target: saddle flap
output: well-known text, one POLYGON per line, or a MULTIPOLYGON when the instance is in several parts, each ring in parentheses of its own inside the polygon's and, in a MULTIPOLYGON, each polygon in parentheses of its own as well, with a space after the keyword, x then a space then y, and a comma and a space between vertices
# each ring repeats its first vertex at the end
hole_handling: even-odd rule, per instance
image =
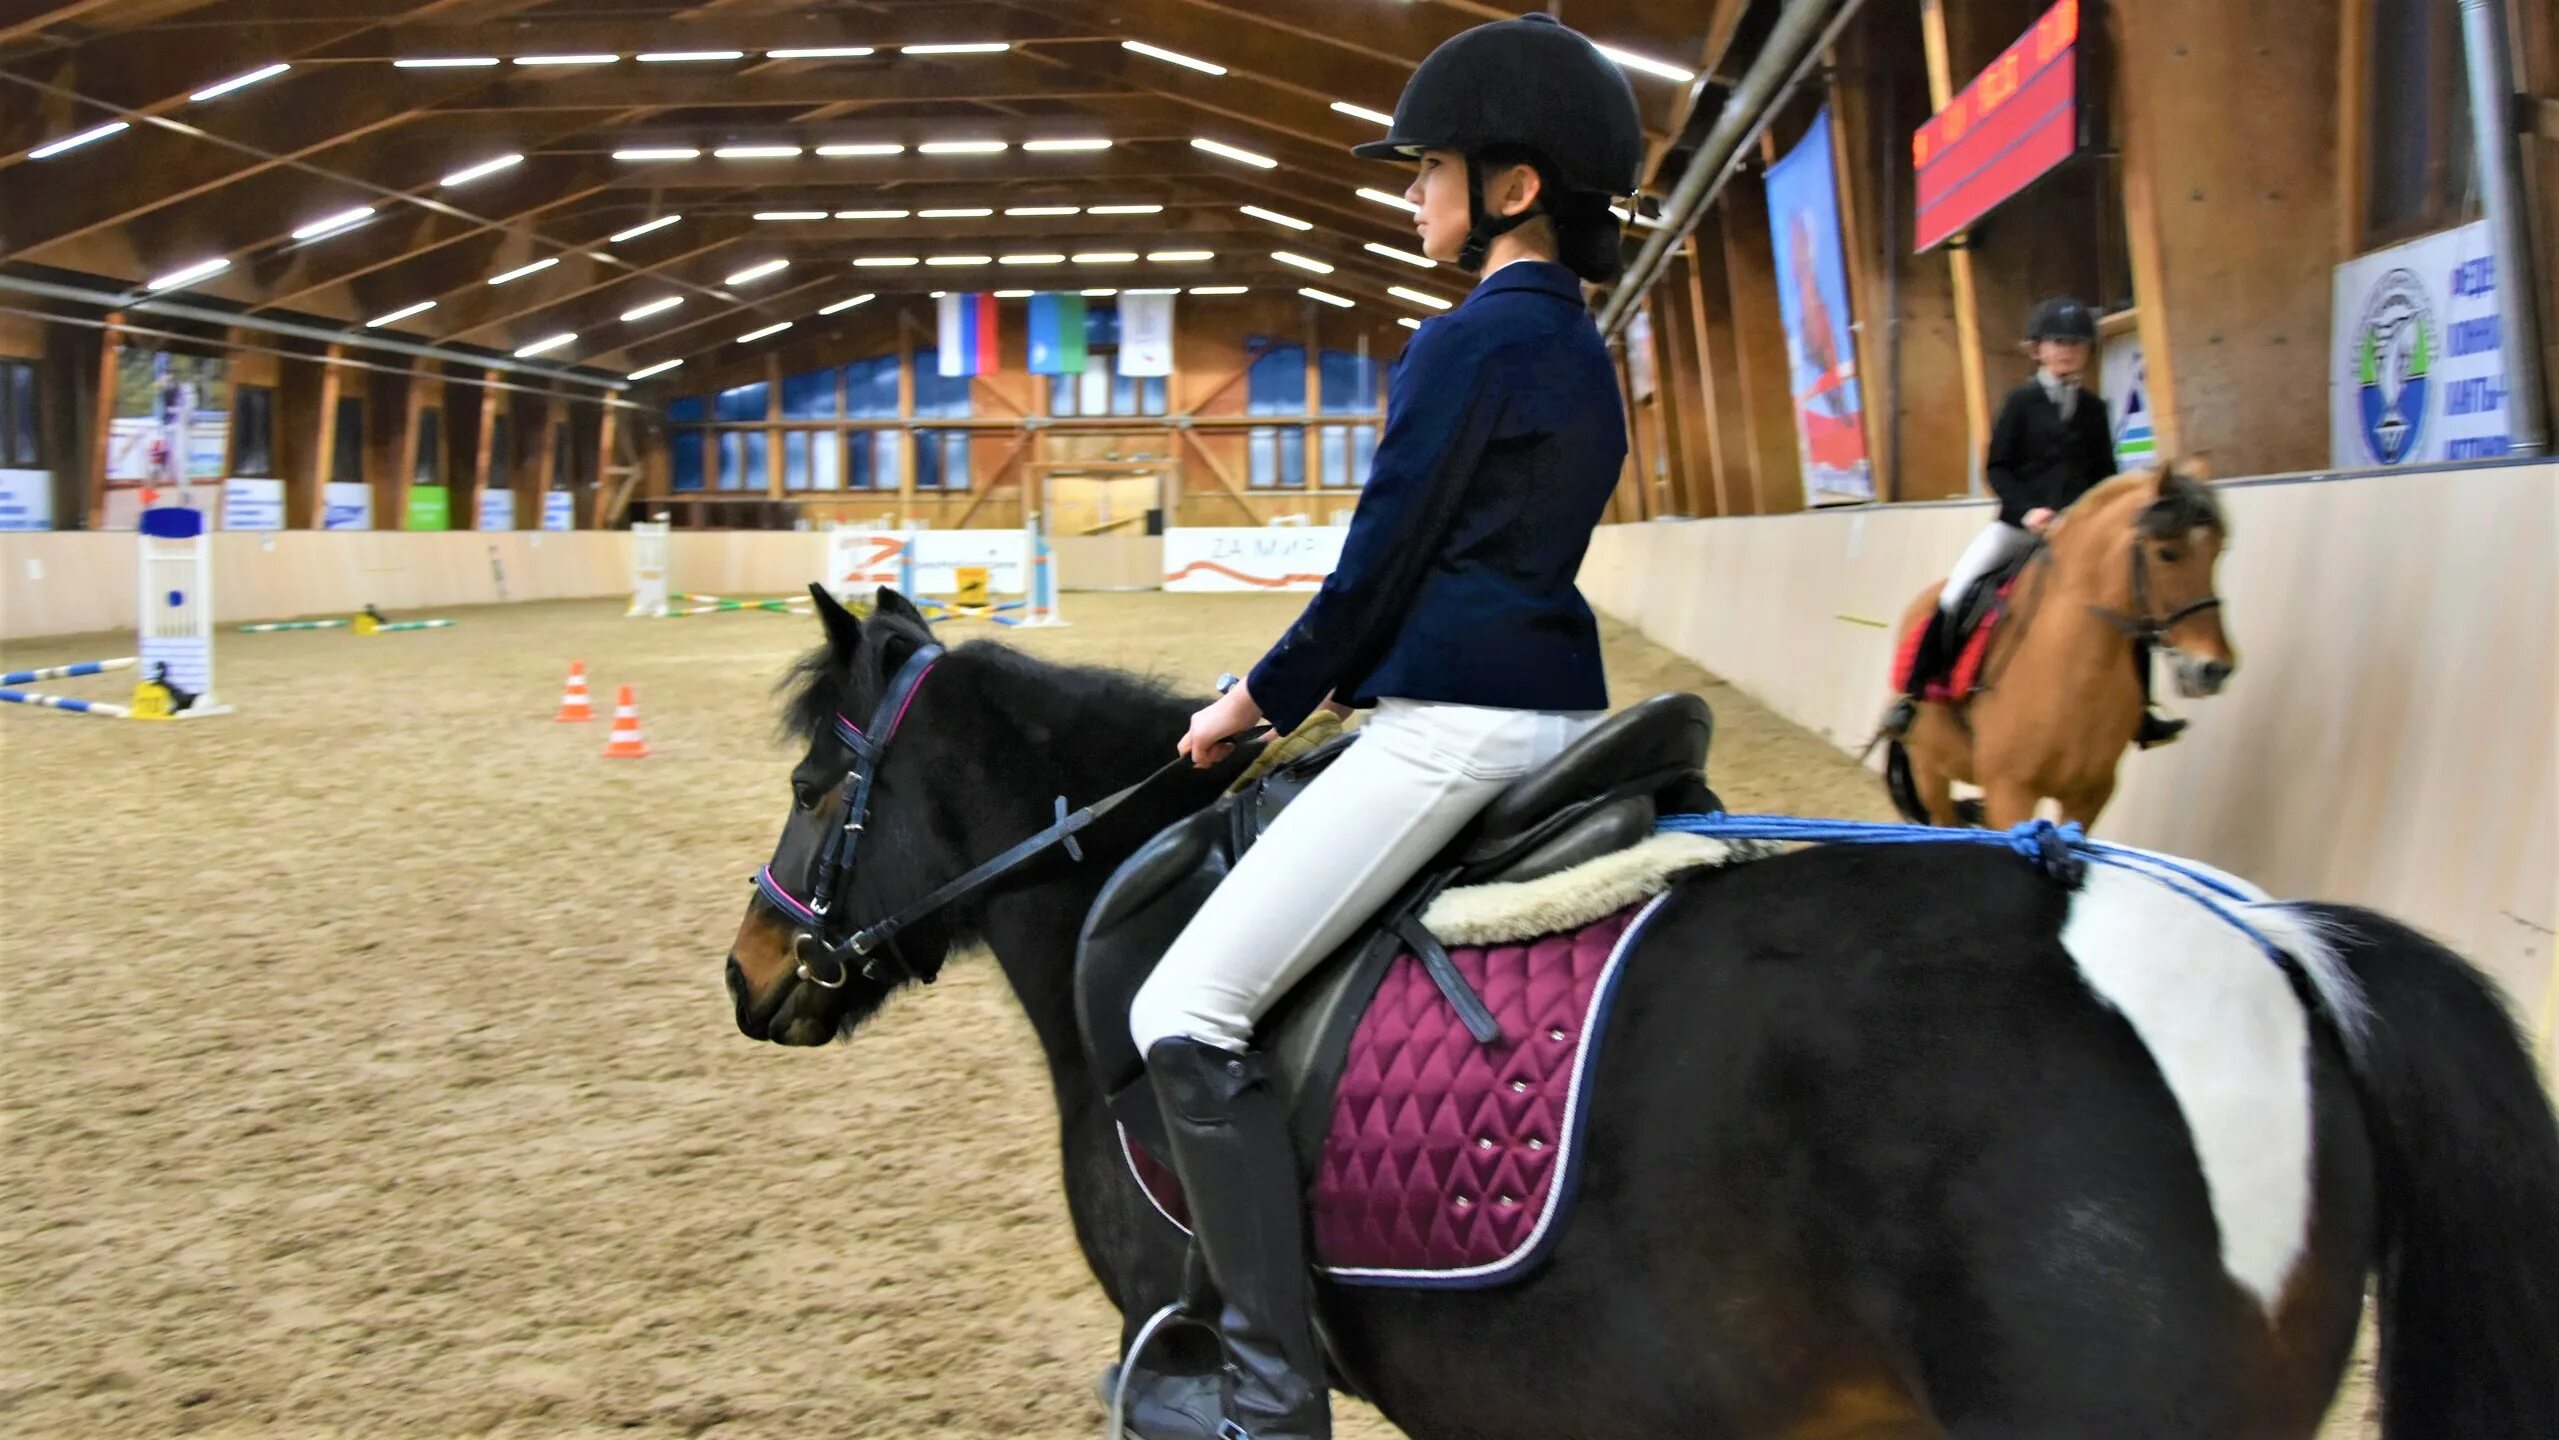
POLYGON ((1470 873, 1506 865, 1552 836, 1558 818, 1616 798, 1648 794, 1688 782, 1701 782, 1711 743, 1713 717, 1704 700, 1693 694, 1678 692, 1653 696, 1598 724, 1548 765, 1507 788, 1484 812, 1461 859, 1470 873))

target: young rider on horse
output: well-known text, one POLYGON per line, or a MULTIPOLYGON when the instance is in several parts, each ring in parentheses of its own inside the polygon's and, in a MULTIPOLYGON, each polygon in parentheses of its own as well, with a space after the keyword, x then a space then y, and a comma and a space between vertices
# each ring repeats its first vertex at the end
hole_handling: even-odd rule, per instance
MULTIPOLYGON (((2000 502, 1999 515, 1975 537, 1944 582, 1936 612, 1918 643, 1903 702, 1887 725, 1895 731, 1906 729, 1916 700, 1953 665, 1964 638, 1951 632, 1972 588, 2030 550, 2063 509, 2116 472, 2111 428, 2102 398, 2084 389, 2084 377, 2096 337, 2095 319, 2088 307, 2072 297, 2055 297, 2038 305, 2028 320, 2026 339, 2038 368, 2035 377, 2008 393, 1996 420, 1986 455, 1987 480, 2000 502)), ((2134 658, 2142 678, 2145 711, 2135 738, 2144 749, 2173 740, 2188 723, 2149 712, 2150 656, 2148 646, 2136 645, 2134 658)))
POLYGON ((1355 148, 1358 156, 1419 163, 1407 193, 1426 254, 1482 276, 1460 307, 1421 326, 1393 374, 1384 432, 1336 570, 1244 682, 1195 715, 1178 748, 1206 768, 1259 720, 1285 735, 1321 707, 1376 706, 1358 741, 1275 820, 1165 955, 1132 1007, 1133 1038, 1147 1058, 1204 1263, 1223 1303, 1223 1432, 1263 1440, 1329 1435, 1328 1380, 1310 1318, 1301 1184, 1280 1098, 1252 1041, 1258 1019, 1507 786, 1554 756, 1599 719, 1607 702, 1596 623, 1573 581, 1627 450, 1616 372, 1585 305, 1581 281, 1615 278, 1621 236, 1608 199, 1635 191, 1645 153, 1637 108, 1624 77, 1588 40, 1539 13, 1473 28, 1438 47, 1407 84, 1386 139, 1355 148))

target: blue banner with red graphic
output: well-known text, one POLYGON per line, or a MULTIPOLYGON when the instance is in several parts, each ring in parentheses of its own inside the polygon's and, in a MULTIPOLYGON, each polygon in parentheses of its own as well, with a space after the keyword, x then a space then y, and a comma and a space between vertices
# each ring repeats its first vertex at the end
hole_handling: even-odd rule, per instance
POLYGON ((1796 146, 1767 170, 1766 185, 1780 304, 1789 353, 1790 379, 1807 503, 1875 498, 1867 451, 1840 224, 1830 114, 1825 106, 1796 146))

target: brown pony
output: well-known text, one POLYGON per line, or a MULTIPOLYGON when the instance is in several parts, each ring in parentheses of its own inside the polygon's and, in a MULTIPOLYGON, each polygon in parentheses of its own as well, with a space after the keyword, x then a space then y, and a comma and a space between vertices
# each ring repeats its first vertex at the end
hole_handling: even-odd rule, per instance
MULTIPOLYGON (((2197 698, 2218 693, 2238 666, 2214 589, 2214 571, 2229 532, 2209 487, 2170 468, 2121 475, 2088 492, 2057 519, 2010 593, 2008 615, 1994 634, 1976 693, 1956 704, 1925 702, 1887 751, 1887 785, 1898 810, 1913 822, 1950 825, 1973 819, 2004 828, 2033 818, 2045 797, 2058 801, 2064 819, 2091 826, 2114 792, 2119 759, 2133 739, 2144 706, 2135 659, 2144 643, 2171 652, 2180 693, 2197 698), (1985 792, 1977 814, 1950 795, 1955 780, 1976 784, 1985 792)), ((1932 586, 1906 608, 1899 633, 1904 644, 1937 606, 1940 587, 1932 586)))

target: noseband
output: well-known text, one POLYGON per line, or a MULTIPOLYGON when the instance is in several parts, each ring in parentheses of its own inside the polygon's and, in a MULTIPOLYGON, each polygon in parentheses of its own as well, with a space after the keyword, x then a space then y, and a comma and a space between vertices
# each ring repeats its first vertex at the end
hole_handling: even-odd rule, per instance
POLYGON ((2167 632, 2183 621, 2197 614, 2220 608, 2223 602, 2217 594, 2210 593, 2162 616, 2153 617, 2147 556, 2142 535, 2136 534, 2131 547, 2131 577, 2134 613, 2128 616, 2100 606, 2089 606, 2091 612, 2106 620, 2135 641, 2174 649, 2165 643, 2167 632))
MULTIPOLYGON (((1037 856, 1060 846, 1076 861, 1084 857, 1077 835, 1162 777, 1192 766, 1188 757, 1179 755, 1140 780, 1073 813, 1062 795, 1054 798, 1055 822, 892 915, 854 931, 843 910, 880 766, 924 679, 945 652, 939 645, 926 645, 907 659, 892 679, 866 729, 840 713, 835 718, 835 733, 855 756, 842 784, 843 814, 816 861, 809 899, 799 899, 778 879, 769 861, 752 879, 763 899, 802 926, 793 936, 794 980, 835 991, 848 984, 856 961, 865 977, 878 983, 933 982, 940 966, 921 970, 907 963, 892 943, 899 931, 984 887, 1037 856)), ((1229 739, 1243 742, 1259 732, 1249 731, 1229 739)))

